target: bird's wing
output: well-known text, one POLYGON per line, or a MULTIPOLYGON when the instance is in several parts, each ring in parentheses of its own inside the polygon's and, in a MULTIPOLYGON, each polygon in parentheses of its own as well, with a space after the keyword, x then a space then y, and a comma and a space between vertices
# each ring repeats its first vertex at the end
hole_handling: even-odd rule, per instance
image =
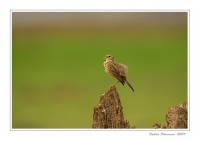
POLYGON ((128 67, 125 65, 120 63, 118 64, 117 64, 121 74, 122 75, 126 77, 126 73, 128 72, 128 67))
POLYGON ((110 69, 111 70, 109 70, 112 75, 116 78, 124 85, 125 84, 125 80, 123 79, 126 79, 124 73, 125 75, 125 73, 121 67, 121 66, 115 63, 111 63, 110 66, 111 64, 110 69))

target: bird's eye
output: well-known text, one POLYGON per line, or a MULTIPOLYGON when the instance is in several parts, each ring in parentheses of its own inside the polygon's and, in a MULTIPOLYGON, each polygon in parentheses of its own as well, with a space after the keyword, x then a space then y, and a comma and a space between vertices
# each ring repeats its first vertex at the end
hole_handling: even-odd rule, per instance
POLYGON ((112 56, 107 56, 110 57, 112 56))

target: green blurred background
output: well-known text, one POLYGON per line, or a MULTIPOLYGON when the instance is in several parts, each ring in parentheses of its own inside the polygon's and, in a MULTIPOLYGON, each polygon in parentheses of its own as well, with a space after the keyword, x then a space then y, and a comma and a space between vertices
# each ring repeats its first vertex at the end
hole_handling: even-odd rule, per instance
POLYGON ((165 120, 165 115, 168 109, 173 106, 178 105, 187 100, 187 32, 187 12, 13 12, 12 15, 12 128, 92 128, 93 118, 93 109, 98 103, 102 94, 106 92, 116 81, 107 74, 104 70, 103 63, 106 60, 102 57, 108 54, 112 54, 115 58, 115 62, 127 65, 129 69, 128 75, 128 79, 135 90, 134 94, 128 86, 123 86, 119 83, 117 86, 123 108, 124 118, 129 121, 131 126, 135 126, 138 128, 152 128, 154 123, 167 124, 165 120))

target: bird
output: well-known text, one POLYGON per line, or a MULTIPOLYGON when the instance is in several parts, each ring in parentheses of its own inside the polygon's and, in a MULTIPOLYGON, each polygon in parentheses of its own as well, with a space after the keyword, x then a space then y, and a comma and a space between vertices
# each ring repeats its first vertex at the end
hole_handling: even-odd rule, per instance
POLYGON ((105 68, 105 72, 106 72, 112 77, 117 79, 118 80, 117 83, 114 84, 113 86, 114 86, 119 82, 123 83, 122 84, 122 85, 126 84, 130 87, 133 92, 134 92, 134 90, 130 83, 127 81, 127 77, 126 73, 128 72, 128 67, 126 65, 119 63, 115 63, 114 60, 114 56, 113 56, 109 54, 103 57, 103 58, 107 59, 106 60, 103 64, 105 68))

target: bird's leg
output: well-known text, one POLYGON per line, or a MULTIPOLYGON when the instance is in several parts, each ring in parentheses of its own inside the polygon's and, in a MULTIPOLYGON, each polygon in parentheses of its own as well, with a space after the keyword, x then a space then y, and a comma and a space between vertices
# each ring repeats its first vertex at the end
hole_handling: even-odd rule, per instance
POLYGON ((116 81, 118 82, 113 85, 114 86, 120 81, 116 81))

